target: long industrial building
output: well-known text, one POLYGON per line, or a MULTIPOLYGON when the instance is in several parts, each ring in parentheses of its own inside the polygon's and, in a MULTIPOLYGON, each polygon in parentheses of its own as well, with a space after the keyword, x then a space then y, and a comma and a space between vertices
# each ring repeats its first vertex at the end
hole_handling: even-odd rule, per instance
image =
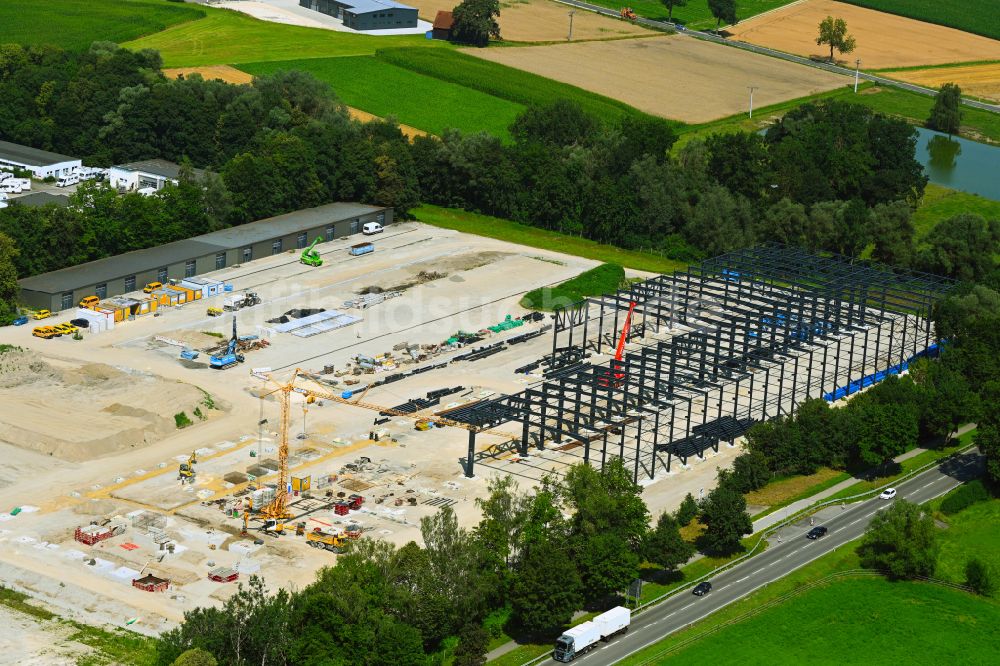
POLYGON ((72 308, 84 297, 94 295, 101 299, 135 291, 154 281, 164 283, 171 279, 180 280, 291 250, 303 249, 318 236, 327 241, 361 232, 364 223, 375 222, 385 225, 392 224, 393 209, 353 203, 334 203, 282 215, 143 250, 139 250, 19 280, 22 302, 31 307, 48 309, 54 312, 72 308))

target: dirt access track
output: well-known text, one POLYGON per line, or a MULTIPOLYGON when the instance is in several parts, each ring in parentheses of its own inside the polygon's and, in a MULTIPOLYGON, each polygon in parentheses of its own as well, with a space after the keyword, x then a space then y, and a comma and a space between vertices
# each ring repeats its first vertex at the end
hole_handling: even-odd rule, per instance
POLYGON ((756 86, 754 105, 760 107, 829 90, 848 83, 848 78, 821 70, 699 40, 682 35, 651 38, 500 49, 465 49, 466 53, 564 82, 619 100, 651 114, 692 123, 706 122, 746 111, 748 104, 747 84, 756 86))
POLYGON ((930 88, 939 88, 946 83, 957 83, 961 88, 963 94, 994 101, 1000 103, 1000 63, 975 65, 892 72, 883 75, 930 88))
POLYGON ((726 29, 735 39, 807 57, 825 58, 829 56, 829 47, 816 45, 819 23, 828 16, 844 19, 857 44, 856 51, 839 58, 851 66, 858 57, 864 69, 944 64, 1000 59, 1000 41, 941 26, 829 0, 807 0, 748 20, 726 29))
MULTIPOLYGON (((187 67, 164 69, 163 74, 170 78, 177 78, 182 75, 200 74, 205 80, 212 80, 217 79, 230 84, 248 84, 253 80, 253 76, 234 67, 227 65, 214 65, 212 66, 187 67)), ((362 122, 369 122, 380 118, 365 111, 351 107, 346 107, 351 117, 362 122)), ((426 136, 428 132, 406 125, 399 124, 399 127, 403 134, 411 139, 417 136, 426 136)))
MULTIPOLYGON (((569 20, 568 12, 573 8, 548 0, 501 0, 500 25, 502 39, 509 41, 532 42, 564 40, 568 37, 569 20)), ((578 10, 573 17, 573 40, 594 40, 657 34, 635 24, 591 12, 578 10)), ((456 4, 455 0, 408 0, 405 4, 417 8, 420 17, 432 23, 439 10, 451 11, 456 4)))

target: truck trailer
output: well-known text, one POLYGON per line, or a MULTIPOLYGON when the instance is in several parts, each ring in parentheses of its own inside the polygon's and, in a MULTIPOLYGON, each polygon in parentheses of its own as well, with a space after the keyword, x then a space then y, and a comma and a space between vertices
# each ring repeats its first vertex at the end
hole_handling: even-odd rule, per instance
POLYGON ((349 253, 353 256, 359 256, 373 252, 374 252, 375 248, 374 244, 370 242, 366 242, 353 245, 349 249, 349 253))
POLYGON ((557 639, 553 655, 554 660, 562 662, 568 662, 596 647, 600 641, 607 641, 619 634, 627 631, 630 621, 631 611, 627 608, 619 606, 604 613, 587 622, 582 623, 568 630, 557 639))

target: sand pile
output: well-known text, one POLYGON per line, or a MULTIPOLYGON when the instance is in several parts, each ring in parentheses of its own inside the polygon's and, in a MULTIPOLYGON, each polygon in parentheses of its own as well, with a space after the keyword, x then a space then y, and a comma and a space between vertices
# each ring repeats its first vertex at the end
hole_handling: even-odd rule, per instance
POLYGON ((195 408, 206 414, 210 411, 203 403, 205 395, 194 385, 164 379, 153 374, 101 364, 72 365, 57 367, 44 361, 32 351, 11 351, 0 355, 0 442, 50 455, 70 461, 86 460, 150 444, 176 431, 175 414, 184 412, 195 421, 195 408))

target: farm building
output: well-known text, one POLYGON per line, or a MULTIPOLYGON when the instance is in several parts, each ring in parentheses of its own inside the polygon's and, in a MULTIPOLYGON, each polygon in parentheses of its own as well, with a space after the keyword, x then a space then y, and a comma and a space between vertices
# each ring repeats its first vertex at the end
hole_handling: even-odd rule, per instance
MULTIPOLYGON (((129 191, 150 188, 157 190, 161 189, 169 183, 177 185, 181 166, 176 163, 160 159, 153 159, 118 165, 111 167, 108 174, 108 180, 111 187, 129 191)), ((198 178, 204 175, 204 170, 193 169, 194 176, 198 178)))
POLYGON ((19 280, 22 302, 32 307, 57 311, 71 309, 86 296, 96 295, 101 300, 135 291, 152 282, 182 281, 199 275, 256 259, 304 248, 318 236, 327 241, 359 233, 365 223, 376 222, 387 225, 392 223, 393 209, 353 203, 335 203, 282 215, 159 246, 102 259, 19 280))
POLYGON ((453 13, 451 11, 439 10, 436 15, 432 29, 432 38, 436 40, 451 40, 451 33, 454 21, 453 13))
POLYGON ((30 171, 35 178, 42 179, 49 177, 56 177, 68 174, 82 166, 82 161, 76 158, 5 141, 0 141, 0 167, 13 167, 30 171))
POLYGON ((418 24, 418 9, 390 0, 299 0, 299 6, 328 15, 343 21, 344 26, 358 31, 413 28, 418 24))

